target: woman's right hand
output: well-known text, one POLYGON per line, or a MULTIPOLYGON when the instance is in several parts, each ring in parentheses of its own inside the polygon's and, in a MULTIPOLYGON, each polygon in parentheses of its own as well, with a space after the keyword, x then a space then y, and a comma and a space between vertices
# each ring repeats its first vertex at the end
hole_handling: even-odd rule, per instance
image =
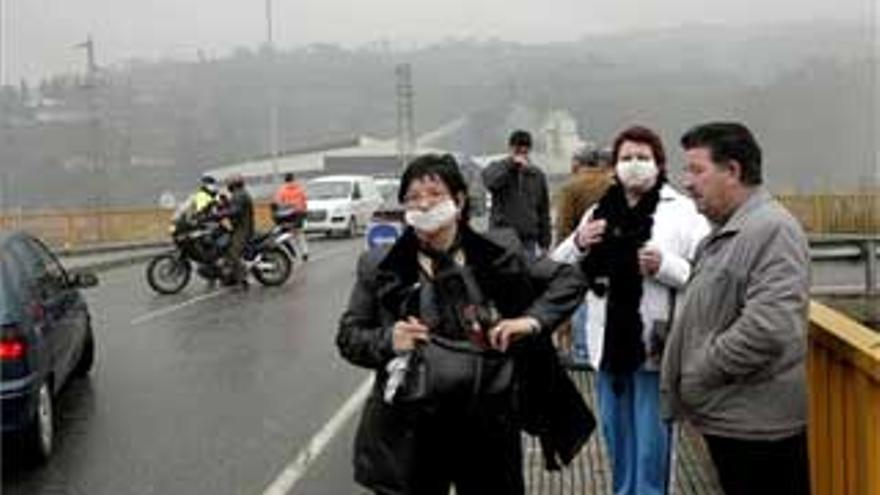
POLYGON ((606 228, 607 222, 603 219, 594 220, 591 216, 581 222, 577 229, 575 239, 575 243, 580 250, 585 250, 601 242, 606 228))
POLYGON ((417 319, 411 316, 406 321, 402 320, 396 322, 393 328, 393 348, 395 352, 399 353, 413 350, 418 342, 426 342, 429 340, 428 333, 428 328, 417 319))

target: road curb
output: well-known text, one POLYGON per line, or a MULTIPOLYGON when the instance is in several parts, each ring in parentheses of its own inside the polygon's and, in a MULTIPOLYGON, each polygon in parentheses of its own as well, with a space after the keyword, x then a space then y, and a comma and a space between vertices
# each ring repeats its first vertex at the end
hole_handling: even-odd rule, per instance
POLYGON ((69 271, 82 271, 105 272, 113 269, 136 265, 143 263, 151 259, 161 252, 157 251, 152 251, 145 253, 134 253, 130 256, 115 259, 99 261, 70 266, 69 271))
POLYGON ((172 244, 167 241, 155 241, 151 242, 129 243, 102 245, 95 245, 78 248, 66 248, 55 249, 54 251, 58 256, 70 258, 99 254, 103 254, 126 251, 138 251, 148 249, 153 249, 167 247, 171 248, 172 244))

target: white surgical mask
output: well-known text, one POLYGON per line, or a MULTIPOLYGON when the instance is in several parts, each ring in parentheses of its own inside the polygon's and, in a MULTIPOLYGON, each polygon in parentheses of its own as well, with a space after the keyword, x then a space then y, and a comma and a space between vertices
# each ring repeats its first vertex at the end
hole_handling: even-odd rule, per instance
POLYGON ((619 161, 616 166, 616 172, 623 185, 630 188, 637 187, 646 188, 652 186, 658 175, 658 169, 654 160, 646 159, 630 159, 623 161, 619 161))
POLYGON ((424 211, 416 209, 408 209, 405 213, 405 222, 417 230, 429 233, 434 233, 454 221, 458 213, 458 209, 455 203, 452 199, 447 199, 437 204, 428 210, 424 211))

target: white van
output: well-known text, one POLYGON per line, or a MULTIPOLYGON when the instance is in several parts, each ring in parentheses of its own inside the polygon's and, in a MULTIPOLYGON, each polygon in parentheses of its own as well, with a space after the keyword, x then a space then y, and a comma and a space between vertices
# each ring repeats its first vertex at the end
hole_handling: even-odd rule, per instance
POLYGON ((349 175, 322 176, 306 183, 308 211, 304 229, 308 233, 340 234, 353 237, 368 224, 374 212, 383 201, 373 178, 369 176, 349 175))

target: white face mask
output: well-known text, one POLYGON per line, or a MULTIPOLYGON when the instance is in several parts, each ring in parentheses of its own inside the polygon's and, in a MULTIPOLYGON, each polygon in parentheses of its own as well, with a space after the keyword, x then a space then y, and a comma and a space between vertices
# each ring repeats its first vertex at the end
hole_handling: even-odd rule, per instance
POLYGON ((448 199, 439 203, 426 211, 415 209, 408 209, 405 213, 405 222, 418 230, 428 233, 432 233, 436 232, 456 219, 458 212, 458 208, 452 199, 448 199))
POLYGON ((654 160, 636 159, 630 159, 623 161, 619 161, 616 166, 616 172, 618 177, 624 186, 632 188, 638 187, 641 188, 648 188, 653 185, 658 175, 658 169, 654 160))

